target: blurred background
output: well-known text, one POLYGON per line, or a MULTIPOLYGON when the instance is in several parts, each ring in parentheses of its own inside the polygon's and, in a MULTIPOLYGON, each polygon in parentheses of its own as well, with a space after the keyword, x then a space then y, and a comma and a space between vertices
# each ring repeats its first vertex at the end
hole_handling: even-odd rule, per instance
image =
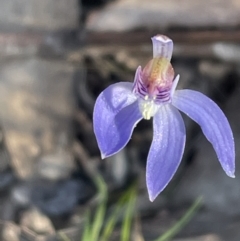
MULTIPOLYGON (((116 224, 110 239, 101 240, 114 240, 152 241, 165 233, 178 222, 199 196, 203 197, 202 205, 187 224, 178 231, 170 240, 179 241, 240 241, 240 172, 238 163, 240 140, 240 0, 210 0, 206 1, 176 0, 31 0, 0 0, 0 210, 0 240, 10 241, 35 240, 100 240, 98 236, 83 238, 87 210, 92 210, 91 222, 98 220, 96 216, 100 212, 99 206, 104 201, 104 214, 101 221, 104 226, 114 207, 121 207, 123 215, 115 215, 116 224), (144 66, 152 57, 152 47, 150 37, 163 33, 173 39, 175 45, 172 62, 175 72, 181 76, 178 88, 188 88, 200 91, 214 100, 222 109, 228 118, 234 134, 236 147, 236 179, 230 179, 222 170, 213 149, 195 123, 184 116, 187 129, 187 141, 183 160, 174 178, 161 195, 152 203, 148 199, 145 181, 146 160, 152 138, 152 121, 142 121, 136 128, 129 144, 119 154, 102 161, 92 128, 92 112, 95 101, 100 92, 109 85, 119 81, 133 81, 135 71, 138 65, 144 66), (121 197, 134 188, 134 213, 131 206, 118 204, 121 197), (121 225, 132 212, 132 220, 128 226, 129 235, 124 238, 121 232, 121 225)), ((91 232, 95 235, 97 231, 104 234, 104 227, 100 227, 91 232)))

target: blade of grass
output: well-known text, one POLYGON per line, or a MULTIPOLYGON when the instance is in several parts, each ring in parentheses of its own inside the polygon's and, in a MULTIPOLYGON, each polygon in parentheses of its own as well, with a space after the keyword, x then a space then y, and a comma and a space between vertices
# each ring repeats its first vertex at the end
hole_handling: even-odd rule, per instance
POLYGON ((85 221, 84 228, 82 236, 81 241, 89 241, 90 235, 90 227, 91 229, 90 225, 91 227, 90 222, 90 211, 88 210, 85 215, 85 221))
POLYGON ((94 219, 91 230, 92 236, 91 234, 91 239, 87 240, 89 241, 91 240, 95 241, 99 240, 99 236, 104 220, 106 209, 105 203, 101 203, 97 209, 95 216, 94 214, 94 219))
POLYGON ((103 230, 103 233, 101 237, 100 241, 107 241, 110 237, 112 233, 117 222, 117 220, 121 213, 127 200, 129 199, 129 190, 127 190, 118 201, 113 210, 112 213, 107 220, 103 230))
POLYGON ((104 180, 101 176, 98 175, 94 180, 94 182, 98 190, 98 194, 100 199, 102 199, 99 201, 106 201, 107 197, 107 186, 104 180))
POLYGON ((202 201, 202 197, 200 197, 196 199, 196 200, 188 210, 185 214, 173 227, 168 230, 162 235, 158 238, 153 241, 165 241, 169 240, 175 236, 187 223, 191 220, 196 213, 199 208, 201 207, 202 201))
POLYGON ((88 241, 93 240, 91 241, 95 241, 99 240, 99 235, 103 224, 106 211, 107 192, 107 187, 102 177, 98 176, 97 176, 95 180, 95 183, 98 189, 100 199, 100 203, 97 208, 96 213, 95 212, 93 223, 91 229, 91 237, 88 241))
POLYGON ((61 232, 59 234, 60 238, 64 241, 71 241, 71 239, 67 237, 67 235, 65 233, 61 232))
POLYGON ((131 192, 130 192, 128 204, 126 208, 126 210, 123 221, 122 225, 121 236, 121 241, 129 241, 131 230, 131 226, 134 213, 134 208, 136 200, 136 185, 133 185, 132 189, 131 187, 131 192))

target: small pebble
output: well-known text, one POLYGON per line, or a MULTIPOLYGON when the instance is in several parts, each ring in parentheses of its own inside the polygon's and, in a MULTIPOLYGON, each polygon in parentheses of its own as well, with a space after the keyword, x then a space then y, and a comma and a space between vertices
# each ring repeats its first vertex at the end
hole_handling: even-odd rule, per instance
POLYGON ((2 236, 1 234, 2 239, 0 240, 9 241, 20 241, 20 228, 16 225, 12 223, 8 223, 4 224, 2 231, 2 236))
POLYGON ((32 209, 25 211, 22 215, 20 222, 21 225, 28 228, 38 234, 46 234, 44 235, 50 234, 54 234, 55 232, 55 230, 51 221, 49 218, 36 208, 32 208, 32 209))
POLYGON ((27 183, 23 183, 16 185, 11 191, 11 197, 13 201, 16 205, 21 207, 25 207, 30 204, 31 200, 30 199, 30 185, 27 183))
POLYGON ((53 181, 67 178, 75 168, 75 165, 74 160, 71 154, 66 151, 61 149, 62 150, 60 150, 53 154, 43 156, 40 160, 38 164, 38 171, 41 177, 49 180, 53 180, 53 181))

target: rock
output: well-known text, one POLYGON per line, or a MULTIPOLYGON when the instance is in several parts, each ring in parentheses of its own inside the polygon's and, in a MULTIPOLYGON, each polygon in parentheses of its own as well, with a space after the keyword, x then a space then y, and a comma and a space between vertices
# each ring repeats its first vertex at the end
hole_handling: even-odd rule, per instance
POLYGON ((20 235, 21 231, 19 227, 13 223, 5 223, 2 228, 1 239, 5 241, 20 241, 20 235))
POLYGON ((55 232, 55 230, 51 221, 49 218, 38 210, 34 208, 31 209, 26 211, 22 214, 20 221, 20 223, 21 225, 28 228, 33 231, 37 234, 45 235, 54 234, 55 232))
POLYGON ((231 0, 227 2, 223 0, 218 1, 212 0, 208 1, 208 5, 206 8, 206 3, 203 1, 197 1, 185 0, 181 1, 181 7, 179 7, 179 1, 173 0, 167 2, 163 0, 153 0, 150 2, 147 0, 117 0, 107 5, 105 8, 92 12, 87 20, 87 29, 95 31, 130 31, 136 29, 148 28, 165 29, 172 27, 188 27, 192 28, 201 27, 216 27, 220 28, 225 27, 231 27, 238 26, 240 19, 240 4, 238 0, 231 0))
POLYGON ((58 149, 60 140, 63 135, 66 140, 66 146, 69 146, 71 131, 71 118, 73 110, 72 83, 72 78, 74 73, 74 69, 71 65, 59 60, 46 60, 33 58, 28 58, 11 60, 0 63, 0 119, 5 135, 6 144, 10 154, 14 169, 18 176, 22 178, 27 178, 35 176, 37 170, 36 165, 42 153, 53 153, 58 149))
POLYGON ((14 204, 18 207, 23 208, 27 207, 31 202, 31 185, 29 183, 25 182, 23 183, 19 183, 15 186, 12 188, 11 193, 11 199, 14 204))
POLYGON ((7 1, 1 0, 0 21, 0 30, 18 30, 35 30, 56 31, 70 29, 76 29, 78 26, 80 14, 80 6, 77 0, 40 0, 42 1, 34 0, 24 0, 20 2, 16 0, 11 0, 7 1))
POLYGON ((15 218, 16 213, 16 209, 15 205, 11 200, 9 196, 10 195, 1 195, 1 201, 0 206, 1 204, 0 213, 0 218, 2 222, 6 222, 13 221, 15 218))
POLYGON ((75 168, 76 170, 76 165, 74 165, 74 163, 73 156, 68 152, 64 150, 60 150, 56 152, 56 153, 43 156, 40 160, 38 164, 38 170, 41 177, 46 179, 55 181, 60 179, 64 179, 68 177, 75 168))
POLYGON ((33 187, 32 194, 32 203, 37 207, 43 212, 49 216, 56 217, 71 213, 78 202, 82 202, 88 198, 92 195, 92 188, 83 181, 79 180, 66 180, 68 181, 63 181, 56 183, 49 182, 45 181, 39 182, 33 187))
POLYGON ((226 43, 222 42, 224 43, 217 43, 213 45, 213 51, 216 57, 217 57, 221 60, 227 62, 239 63, 240 59, 240 46, 237 44, 226 43))
POLYGON ((2 172, 0 172, 0 191, 2 191, 6 190, 9 186, 10 185, 12 184, 15 178, 13 173, 11 169, 8 169, 2 172))

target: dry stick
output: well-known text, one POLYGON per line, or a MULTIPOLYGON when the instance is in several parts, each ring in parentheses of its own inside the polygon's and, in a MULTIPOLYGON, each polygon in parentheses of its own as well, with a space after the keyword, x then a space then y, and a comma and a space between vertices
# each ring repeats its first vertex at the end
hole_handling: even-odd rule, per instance
MULTIPOLYGON (((196 30, 178 31, 165 31, 164 34, 174 39, 174 43, 212 43, 218 41, 223 41, 240 42, 240 30, 238 29, 227 30, 221 29, 223 30, 196 30)), ((155 35, 160 31, 156 30, 152 31, 142 31, 120 32, 103 32, 105 33, 97 32, 88 32, 86 39, 86 46, 95 45, 105 45, 109 46, 109 40, 111 40, 111 45, 120 45, 118 46, 126 45, 130 45, 143 44, 148 43, 150 38, 155 35)))

